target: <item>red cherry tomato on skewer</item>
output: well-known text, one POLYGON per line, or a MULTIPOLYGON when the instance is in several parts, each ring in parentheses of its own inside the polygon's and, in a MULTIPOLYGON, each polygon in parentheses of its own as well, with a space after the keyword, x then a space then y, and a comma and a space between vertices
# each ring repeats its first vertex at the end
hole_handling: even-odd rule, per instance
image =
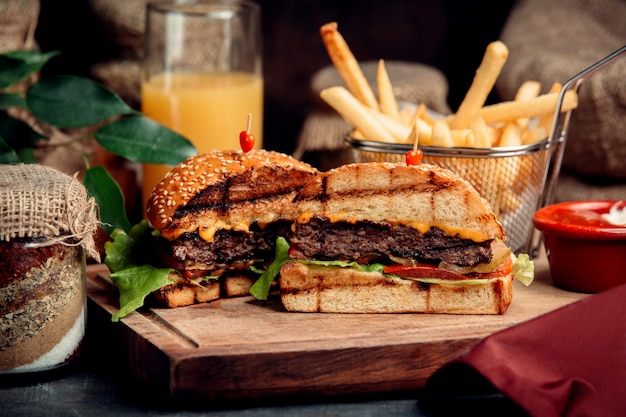
POLYGON ((413 149, 409 151, 408 151, 406 155, 406 164, 409 165, 420 165, 423 157, 423 151, 420 149, 413 149))
POLYGON ((406 154, 405 159, 407 165, 420 165, 422 161, 423 157, 423 151, 417 147, 418 143, 418 132, 416 127, 414 127, 411 132, 414 138, 413 149, 409 150, 406 154))
POLYGON ((241 131, 240 134, 239 138, 240 144, 242 150, 247 153, 248 152, 254 147, 255 139, 254 135, 245 131, 241 131))
POLYGON ((239 139, 241 150, 246 153, 253 149, 255 143, 255 139, 254 134, 250 133, 251 125, 251 120, 252 116, 249 112, 247 122, 247 129, 240 132, 239 139))

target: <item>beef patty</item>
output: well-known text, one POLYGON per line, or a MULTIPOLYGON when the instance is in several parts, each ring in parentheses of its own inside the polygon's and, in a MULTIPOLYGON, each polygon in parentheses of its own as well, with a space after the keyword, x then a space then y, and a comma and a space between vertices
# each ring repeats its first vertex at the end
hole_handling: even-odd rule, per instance
POLYGON ((291 238, 292 248, 291 253, 292 257, 306 259, 355 261, 364 265, 391 256, 399 258, 413 259, 423 262, 438 263, 443 261, 460 266, 472 266, 485 262, 490 262, 492 257, 491 240, 480 242, 449 236, 437 227, 432 227, 424 234, 410 227, 383 223, 363 222, 352 223, 343 221, 333 222, 315 216, 306 223, 297 223, 295 231, 291 238))
POLYGON ((278 236, 286 237, 290 232, 291 222, 274 222, 261 229, 255 224, 251 225, 249 232, 220 229, 215 233, 213 241, 207 242, 200 237, 197 232, 191 233, 184 233, 171 243, 172 254, 177 261, 181 262, 190 261, 196 263, 228 268, 234 266, 238 268, 255 264, 260 267, 267 266, 274 258, 276 240, 278 236))

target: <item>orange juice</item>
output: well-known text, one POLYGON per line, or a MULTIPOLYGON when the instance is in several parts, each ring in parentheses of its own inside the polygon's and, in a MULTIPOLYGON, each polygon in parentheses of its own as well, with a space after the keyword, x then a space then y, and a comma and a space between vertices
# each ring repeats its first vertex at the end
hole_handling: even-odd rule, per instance
MULTIPOLYGON (((145 115, 189 139, 201 153, 216 149, 240 149, 239 140, 239 133, 246 129, 248 112, 252 114, 251 132, 256 137, 255 148, 262 147, 263 89, 262 78, 253 74, 232 72, 233 73, 167 73, 153 77, 149 81, 142 84, 142 111, 145 115)), ((142 192, 144 209, 152 189, 171 168, 171 166, 144 164, 142 192)))

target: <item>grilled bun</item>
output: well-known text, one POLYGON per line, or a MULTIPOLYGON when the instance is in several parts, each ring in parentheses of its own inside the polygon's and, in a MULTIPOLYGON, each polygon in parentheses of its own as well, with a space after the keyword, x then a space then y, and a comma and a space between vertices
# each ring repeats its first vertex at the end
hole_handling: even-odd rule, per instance
POLYGON ((504 241, 506 237, 503 229, 489 205, 468 182, 448 170, 429 164, 412 165, 388 163, 356 163, 338 167, 322 174, 303 188, 296 198, 302 212, 299 221, 306 222, 311 215, 329 218, 332 222, 341 221, 356 222, 361 221, 398 223, 415 228, 424 234, 432 225, 440 228, 449 235, 473 240, 479 242, 497 238, 504 241))
POLYGON ((174 239, 184 232, 200 231, 209 237, 218 228, 245 230, 253 223, 266 224, 283 219, 293 219, 296 215, 291 201, 298 190, 318 173, 316 169, 305 163, 278 152, 262 150, 256 150, 246 153, 239 151, 221 151, 217 150, 191 157, 174 167, 155 187, 147 203, 146 210, 148 221, 168 239, 174 239))
POLYGON ((281 300, 287 311, 337 313, 424 313, 447 314, 503 314, 508 308, 512 300, 513 278, 511 274, 504 276, 490 279, 484 284, 461 286, 450 284, 428 284, 405 279, 391 279, 377 272, 362 272, 354 269, 328 266, 309 265, 297 262, 290 262, 281 267, 280 284, 281 300))
POLYGON ((449 170, 426 164, 414 166, 401 163, 356 163, 339 167, 321 174, 303 188, 295 199, 302 212, 294 225, 289 254, 292 259, 281 267, 279 282, 281 300, 287 310, 305 312, 355 313, 503 314, 512 300, 513 276, 504 230, 488 204, 469 183, 449 170), (352 262, 361 265, 379 264, 372 268, 354 268, 352 262), (326 261, 342 261, 348 265, 340 266, 326 261))
POLYGON ((167 250, 163 256, 178 273, 171 273, 170 277, 174 282, 152 293, 161 305, 175 307, 207 302, 221 298, 247 295, 257 276, 250 271, 249 266, 264 262, 262 258, 272 256, 275 239, 270 232, 291 223, 299 213, 291 201, 299 189, 319 172, 309 165, 278 152, 262 150, 248 152, 217 150, 188 158, 172 169, 155 187, 147 203, 147 218, 154 227, 161 232, 162 241, 167 242, 167 250), (219 279, 192 281, 193 273, 210 276, 219 276, 219 279))

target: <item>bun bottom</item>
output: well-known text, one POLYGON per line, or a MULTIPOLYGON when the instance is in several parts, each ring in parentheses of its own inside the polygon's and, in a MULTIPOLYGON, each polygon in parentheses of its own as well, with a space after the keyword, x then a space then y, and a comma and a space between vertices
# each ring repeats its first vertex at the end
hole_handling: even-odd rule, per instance
POLYGON ((282 303, 288 311, 299 312, 352 313, 427 313, 450 314, 504 314, 512 301, 513 275, 490 279, 487 283, 474 285, 428 284, 406 279, 391 279, 376 272, 362 272, 349 268, 330 266, 309 265, 297 262, 289 262, 282 267, 280 274, 280 291, 282 303))
POLYGON ((166 307, 173 308, 214 301, 223 298, 237 297, 249 295, 249 291, 255 280, 253 277, 245 275, 232 275, 215 280, 209 280, 199 285, 191 283, 181 277, 178 274, 172 273, 168 277, 176 282, 169 284, 157 290, 153 294, 155 299, 161 306, 166 307))

